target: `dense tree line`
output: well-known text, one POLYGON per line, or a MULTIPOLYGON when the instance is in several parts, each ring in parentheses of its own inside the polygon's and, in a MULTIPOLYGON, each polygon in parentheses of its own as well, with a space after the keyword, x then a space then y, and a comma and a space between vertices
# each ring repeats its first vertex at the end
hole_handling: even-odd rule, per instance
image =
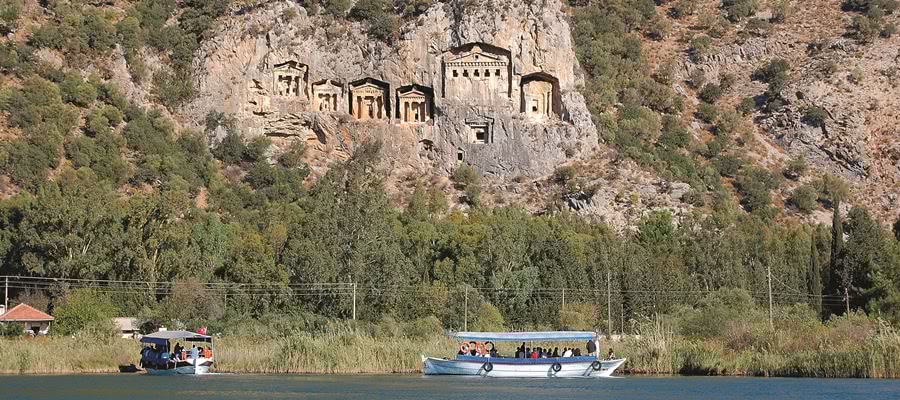
MULTIPOLYGON (((290 284, 352 281, 360 286, 359 316, 377 320, 388 314, 409 319, 435 314, 447 325, 460 326, 460 291, 467 286, 473 311, 483 302, 495 306, 510 326, 534 326, 558 321, 562 304, 559 295, 542 289, 577 288, 600 290, 591 294, 570 294, 570 302, 597 305, 586 316, 602 326, 607 276, 611 278, 615 309, 630 320, 672 311, 680 304, 695 304, 708 292, 723 288, 744 288, 760 301, 766 299, 767 269, 773 272, 778 303, 807 303, 817 308, 820 294, 839 296, 848 289, 852 309, 863 309, 896 318, 900 278, 900 243, 861 207, 836 220, 847 235, 837 234, 840 245, 834 245, 826 228, 790 223, 772 225, 751 214, 738 213, 736 208, 675 222, 667 212, 653 213, 641 220, 636 230, 622 237, 603 224, 589 223, 566 213, 535 217, 518 208, 473 209, 466 214, 448 211, 443 193, 421 187, 412 194, 407 208, 398 210, 391 206, 378 172, 378 145, 360 147, 349 161, 337 165, 307 190, 301 182, 305 168, 239 160, 252 172, 241 179, 230 179, 214 171, 209 178, 209 206, 198 207, 194 200, 191 169, 174 168, 171 174, 157 175, 158 189, 122 197, 109 180, 99 177, 90 167, 64 168, 59 178, 0 202, 0 255, 2 274, 73 278, 151 281, 216 281, 263 285, 271 291, 229 299, 228 311, 252 316, 299 309, 332 316, 349 316, 349 296, 288 297, 290 284)), ((126 313, 165 307, 170 296, 128 296, 118 302, 126 313)), ((824 314, 843 312, 844 304, 840 297, 826 297, 824 314)))

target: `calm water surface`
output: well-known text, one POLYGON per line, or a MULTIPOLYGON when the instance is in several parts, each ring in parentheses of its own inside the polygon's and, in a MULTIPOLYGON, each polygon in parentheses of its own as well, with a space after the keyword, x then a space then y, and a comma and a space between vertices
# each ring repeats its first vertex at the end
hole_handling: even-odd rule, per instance
POLYGON ((503 400, 544 399, 741 399, 751 398, 772 399, 900 399, 900 381, 887 380, 802 379, 701 377, 632 377, 601 379, 520 380, 441 377, 425 377, 418 375, 353 375, 349 376, 225 375, 159 377, 142 375, 72 375, 68 376, 0 376, 0 399, 223 399, 480 399, 503 400))

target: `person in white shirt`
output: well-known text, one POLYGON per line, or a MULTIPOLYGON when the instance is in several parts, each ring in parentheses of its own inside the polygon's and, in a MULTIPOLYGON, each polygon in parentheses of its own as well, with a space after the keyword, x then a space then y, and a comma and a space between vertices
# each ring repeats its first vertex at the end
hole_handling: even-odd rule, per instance
POLYGON ((572 350, 567 348, 564 352, 562 356, 563 357, 572 357, 573 353, 572 354, 572 350))

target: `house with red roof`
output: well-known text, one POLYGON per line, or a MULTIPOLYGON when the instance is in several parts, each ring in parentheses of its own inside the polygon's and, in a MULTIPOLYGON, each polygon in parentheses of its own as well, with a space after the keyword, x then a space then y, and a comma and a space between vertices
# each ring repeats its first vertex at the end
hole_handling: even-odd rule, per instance
POLYGON ((22 302, 1 315, 0 316, 0 322, 11 323, 21 323, 25 332, 32 335, 46 335, 49 331, 50 324, 55 318, 22 302))

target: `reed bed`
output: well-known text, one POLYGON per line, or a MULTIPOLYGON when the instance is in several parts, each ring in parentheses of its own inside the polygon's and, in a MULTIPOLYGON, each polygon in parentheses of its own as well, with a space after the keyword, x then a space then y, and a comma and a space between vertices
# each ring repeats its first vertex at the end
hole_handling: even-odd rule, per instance
MULTIPOLYGON (((882 321, 861 316, 851 316, 822 324, 817 321, 796 321, 771 329, 767 323, 734 323, 720 335, 705 337, 679 336, 667 321, 657 320, 643 324, 636 334, 623 341, 603 345, 603 351, 610 345, 617 354, 629 358, 625 368, 628 373, 819 377, 900 378, 900 332, 882 321)), ((245 329, 228 332, 215 343, 216 371, 235 373, 279 373, 349 374, 364 373, 420 373, 422 355, 445 357, 454 355, 458 344, 443 335, 439 320, 425 319, 408 323, 387 320, 376 324, 330 323, 313 330, 294 327, 287 329, 245 329)), ((10 374, 23 373, 48 374, 117 372, 120 366, 138 364, 140 344, 132 340, 106 336, 84 335, 73 337, 49 337, 0 339, 0 373, 10 374)), ((512 354, 517 343, 499 343, 498 348, 504 354, 512 354)), ((557 344, 553 345, 580 346, 584 343, 557 344)))
POLYGON ((814 336, 808 336, 809 332, 802 329, 760 333, 743 332, 749 342, 737 346, 726 337, 718 337, 698 339, 673 336, 665 324, 657 322, 640 331, 641 335, 615 345, 619 353, 629 359, 626 369, 631 373, 702 375, 735 375, 781 377, 872 378, 900 378, 900 334, 888 326, 865 326, 866 321, 849 320, 827 327, 821 327, 814 336))
POLYGON ((412 373, 421 371, 421 355, 449 355, 456 346, 444 336, 412 339, 403 337, 395 338, 375 337, 363 334, 345 334, 317 335, 301 334, 280 338, 225 337, 216 344, 218 372, 267 373, 320 373, 324 374, 383 373, 412 373))
POLYGON ((102 373, 118 372, 120 365, 138 365, 140 345, 132 340, 117 338, 105 338, 97 340, 68 337, 40 337, 34 338, 23 337, 11 339, 0 339, 0 373, 7 374, 29 373, 34 374, 102 373))

